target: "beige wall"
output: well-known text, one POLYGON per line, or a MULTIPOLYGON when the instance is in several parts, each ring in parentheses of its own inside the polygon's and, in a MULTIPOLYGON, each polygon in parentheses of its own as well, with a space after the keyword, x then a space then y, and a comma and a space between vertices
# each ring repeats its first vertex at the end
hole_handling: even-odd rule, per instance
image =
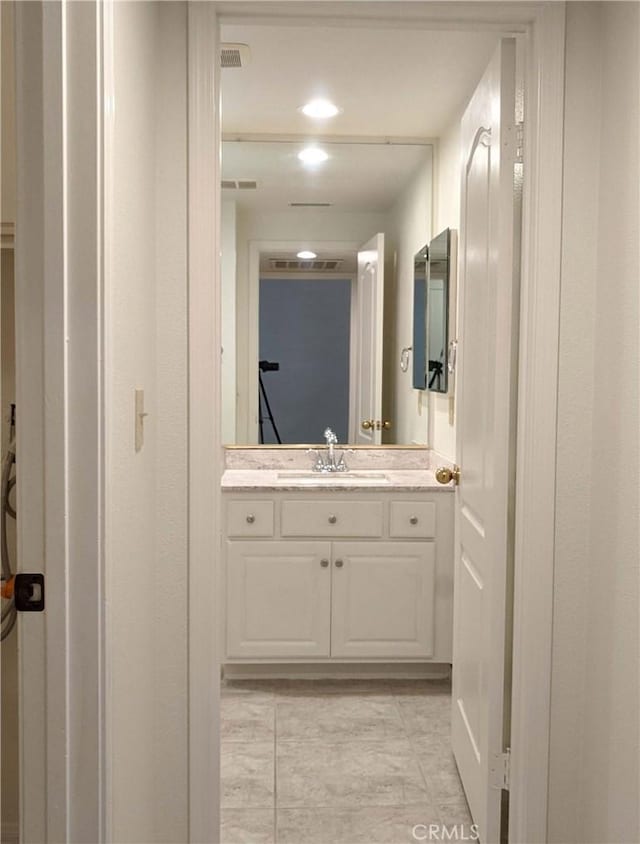
POLYGON ((16 144, 15 103, 15 62, 14 39, 14 0, 3 0, 0 5, 1 51, 1 168, 0 172, 1 182, 1 223, 15 223, 16 205, 16 144))
POLYGON ((385 416, 392 420, 393 428, 389 441, 404 444, 428 444, 428 399, 425 391, 412 389, 412 358, 407 372, 401 372, 399 363, 402 348, 413 345, 413 332, 414 256, 433 236, 433 148, 426 147, 424 161, 394 205, 389 216, 390 246, 387 265, 388 280, 385 286, 385 416))
MULTIPOLYGON (((3 840, 11 841, 11 835, 17 836, 18 814, 18 699, 17 630, 15 629, 2 645, 1 661, 1 719, 0 723, 1 791, 0 816, 3 840)), ((3 0, 0 7, 1 47, 1 166, 0 173, 1 199, 1 224, 14 224, 16 217, 16 172, 14 30, 14 2, 3 0)), ((0 460, 4 459, 8 442, 9 406, 15 399, 14 266, 13 249, 3 249, 1 257, 1 291, 0 295, 2 358, 1 387, 1 439, 0 460)), ((14 524, 10 518, 8 524, 9 553, 14 570, 16 563, 16 542, 14 524)))
POLYGON ((221 423, 223 443, 234 443, 236 439, 236 286, 236 203, 232 200, 224 200, 221 205, 221 305, 223 317, 221 329, 222 359, 222 418, 221 423))
MULTIPOLYGON (((447 228, 460 230, 461 155, 460 114, 443 133, 438 142, 435 220, 434 235, 447 228)), ((453 395, 443 396, 431 392, 429 406, 429 416, 430 422, 429 439, 431 448, 449 460, 455 461, 456 452, 455 405, 453 395)), ((451 281, 453 298, 457 284, 457 279, 455 274, 451 281)), ((455 299, 457 305, 457 295, 455 299)))
POLYGON ((186 4, 121 2, 114 5, 114 113, 109 153, 113 166, 112 235, 107 247, 109 253, 107 455, 109 499, 107 503, 107 594, 111 596, 107 610, 107 741, 109 749, 109 838, 119 842, 174 842, 187 840, 187 541, 187 485, 186 186, 186 4), (141 452, 134 448, 134 390, 145 390, 145 442, 141 452))
MULTIPOLYGON (((10 842, 13 835, 17 836, 18 818, 18 793, 19 771, 18 746, 18 674, 17 651, 17 627, 1 645, 1 713, 0 734, 1 788, 0 817, 2 828, 2 841, 10 842)), ((8 442, 11 403, 15 402, 15 344, 14 257, 13 249, 1 249, 1 297, 0 301, 1 315, 1 436, 0 461, 4 461, 8 442)), ((7 519, 7 531, 10 561, 15 572, 17 558, 15 521, 7 519)))
POLYGON ((558 421, 558 472, 549 807, 549 840, 555 842, 636 842, 640 840, 639 667, 639 452, 639 239, 640 5, 636 3, 574 3, 567 6, 567 55, 560 366, 558 421))

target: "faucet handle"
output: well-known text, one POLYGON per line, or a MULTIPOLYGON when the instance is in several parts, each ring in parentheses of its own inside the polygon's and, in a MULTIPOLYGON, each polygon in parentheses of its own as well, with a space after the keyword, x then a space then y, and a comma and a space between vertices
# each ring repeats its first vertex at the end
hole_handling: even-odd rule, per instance
POLYGON ((321 455, 319 450, 314 448, 306 449, 306 453, 315 458, 314 465, 314 470, 320 470, 324 468, 324 463, 321 455))

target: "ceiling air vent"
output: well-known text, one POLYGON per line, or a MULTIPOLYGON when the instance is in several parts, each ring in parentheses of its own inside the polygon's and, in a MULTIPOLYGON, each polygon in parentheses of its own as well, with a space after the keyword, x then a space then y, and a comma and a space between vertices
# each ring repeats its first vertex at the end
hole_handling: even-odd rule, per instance
POLYGON ((300 260, 283 258, 270 258, 269 263, 270 269, 280 271, 301 271, 330 272, 339 270, 342 263, 343 259, 300 260))
POLYGON ((247 65, 250 61, 250 49, 247 44, 235 43, 223 43, 220 47, 220 63, 222 68, 241 68, 247 65))
POLYGON ((257 190, 257 180, 241 179, 223 179, 221 182, 222 189, 227 190, 257 190))
POLYGON ((331 207, 332 203, 328 202, 290 202, 289 205, 291 207, 307 207, 314 208, 327 207, 331 207))

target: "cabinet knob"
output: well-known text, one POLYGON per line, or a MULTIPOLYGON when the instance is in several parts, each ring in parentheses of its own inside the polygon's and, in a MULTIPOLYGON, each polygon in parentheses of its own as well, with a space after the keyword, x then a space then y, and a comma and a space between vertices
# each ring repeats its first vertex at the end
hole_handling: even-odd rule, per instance
POLYGON ((328 522, 331 524, 335 524, 337 521, 337 517, 334 515, 330 515, 328 518, 328 522))
POLYGON ((338 569, 339 568, 343 567, 343 563, 344 564, 342 559, 338 559, 335 561, 335 565, 338 569))
POLYGON ((250 514, 246 516, 246 522, 250 524, 253 524, 255 521, 255 515, 251 514, 250 514))
POLYGON ((329 566, 329 560, 325 558, 322 558, 320 562, 322 567, 326 568, 327 567, 329 566))
POLYGON ((410 524, 414 525, 418 524, 418 517, 414 515, 409 518, 410 524))

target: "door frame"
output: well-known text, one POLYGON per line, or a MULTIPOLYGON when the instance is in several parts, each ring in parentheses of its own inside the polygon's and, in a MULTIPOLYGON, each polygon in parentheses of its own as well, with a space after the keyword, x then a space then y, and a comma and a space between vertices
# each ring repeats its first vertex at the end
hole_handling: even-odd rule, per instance
POLYGON ((84 3, 16 3, 16 76, 18 208, 16 226, 16 375, 18 458, 17 510, 29 516, 18 520, 18 570, 46 573, 46 613, 18 615, 20 693, 20 841, 104 841, 105 687, 103 578, 104 574, 104 427, 103 288, 104 278, 102 196, 103 85, 101 59, 104 34, 102 4, 84 3))
MULTIPOLYGON (((513 670, 511 720, 510 842, 545 842, 547 835, 553 588, 555 540, 555 469, 557 440, 556 423, 559 331, 565 48, 565 3, 439 4, 415 4, 415 11, 394 17, 391 4, 363 4, 359 14, 351 7, 341 16, 314 3, 306 9, 304 0, 295 3, 296 14, 292 14, 292 3, 256 3, 237 1, 238 16, 233 14, 231 4, 225 4, 219 21, 273 24, 275 14, 279 25, 371 26, 420 27, 427 29, 480 30, 520 36, 526 47, 526 61, 523 68, 527 110, 524 131, 525 160, 522 247, 516 481, 513 670)), ((190 75, 195 74, 194 85, 205 79, 218 79, 215 51, 190 56, 190 75)), ((220 325, 199 322, 191 326, 190 339, 193 348, 219 346, 220 325)), ((190 132, 201 133, 197 143, 219 150, 215 134, 196 104, 189 114, 190 132)), ((208 778, 191 779, 192 810, 208 804, 217 784, 208 778)), ((189 635, 210 628, 209 605, 192 607, 189 635)), ((220 727, 211 718, 202 724, 201 747, 213 745, 220 727)), ((203 397, 205 404, 197 409, 209 417, 220 407, 218 395, 203 397)), ((189 588, 195 592, 210 588, 210 577, 199 578, 192 568, 189 588)), ((208 274, 215 278, 220 238, 210 252, 208 274)), ((192 482, 190 490, 191 501, 212 497, 207 490, 192 482)), ((203 694, 199 678, 191 675, 190 698, 203 694)), ((209 433, 214 434, 215 424, 209 423, 209 433)))
MULTIPOLYGON (((18 162, 19 189, 31 204, 19 206, 16 224, 16 276, 25 282, 16 292, 17 368, 21 461, 18 503, 43 517, 19 533, 19 568, 46 570, 48 608, 45 631, 44 616, 20 618, 21 662, 29 665, 31 681, 20 689, 33 700, 21 727, 21 757, 42 758, 41 770, 21 771, 23 807, 21 841, 104 840, 104 774, 109 754, 104 742, 103 507, 104 472, 102 295, 104 222, 102 216, 103 81, 100 76, 103 43, 102 2, 82 4, 17 4, 17 61, 24 73, 17 86, 23 106, 17 126, 24 143, 18 162), (95 278, 89 309, 80 306, 88 278, 95 278), (82 342, 66 346, 67 328, 82 342)), ((524 71, 528 109, 524 137, 526 155, 521 296, 514 615, 510 842, 546 841, 549 746, 555 499, 556 424, 561 243, 565 3, 413 4, 416 9, 394 17, 391 3, 362 3, 357 15, 350 3, 344 13, 301 0, 291 3, 239 2, 235 5, 268 25, 278 13, 278 23, 486 30, 523 37, 529 50, 524 71)), ((219 745, 219 656, 214 606, 218 591, 214 569, 220 541, 219 483, 222 469, 220 421, 220 165, 219 85, 217 4, 188 3, 189 201, 189 621, 189 842, 218 841, 219 745)))

